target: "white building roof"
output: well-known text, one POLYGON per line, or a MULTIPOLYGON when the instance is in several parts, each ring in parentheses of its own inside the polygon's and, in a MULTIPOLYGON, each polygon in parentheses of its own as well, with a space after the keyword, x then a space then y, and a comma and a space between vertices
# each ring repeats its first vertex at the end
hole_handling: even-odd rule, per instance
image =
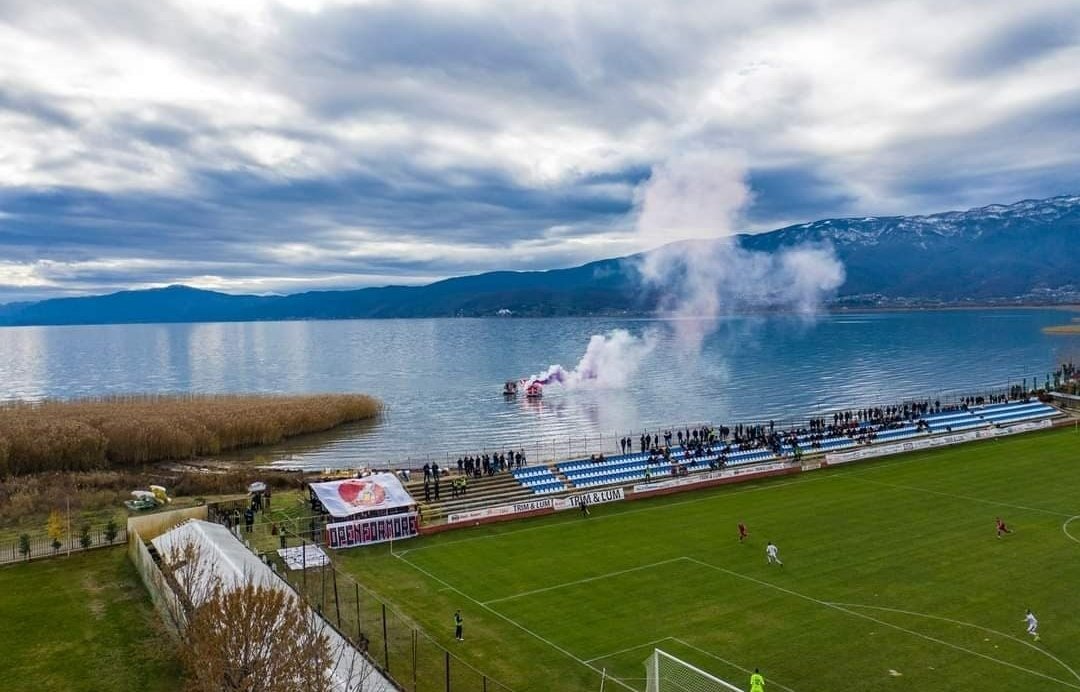
MULTIPOLYGON (((152 543, 164 560, 189 543, 197 547, 207 567, 201 573, 207 581, 216 577, 226 589, 238 587, 246 583, 256 583, 292 593, 292 589, 242 543, 224 525, 192 519, 153 539, 152 543)), ((328 639, 335 661, 331 673, 333 689, 339 692, 392 692, 397 689, 386 677, 361 655, 323 619, 319 617, 323 633, 328 639)), ((200 593, 197 586, 192 592, 200 593)))

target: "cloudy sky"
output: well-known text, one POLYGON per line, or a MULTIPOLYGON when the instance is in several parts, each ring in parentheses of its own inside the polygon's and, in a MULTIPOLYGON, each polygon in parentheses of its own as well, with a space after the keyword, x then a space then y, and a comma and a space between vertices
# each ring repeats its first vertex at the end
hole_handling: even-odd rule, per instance
POLYGON ((416 282, 496 268, 548 268, 631 252, 657 239, 637 232, 651 178, 667 170, 665 187, 714 190, 696 176, 736 175, 714 187, 747 191, 717 229, 755 232, 827 216, 923 213, 1080 191, 1080 17, 1075 0, 885 1, 864 0, 684 2, 438 2, 314 0, 0 0, 0 302, 179 283, 236 292, 271 292, 416 282), (717 162, 683 171, 681 161, 717 162))

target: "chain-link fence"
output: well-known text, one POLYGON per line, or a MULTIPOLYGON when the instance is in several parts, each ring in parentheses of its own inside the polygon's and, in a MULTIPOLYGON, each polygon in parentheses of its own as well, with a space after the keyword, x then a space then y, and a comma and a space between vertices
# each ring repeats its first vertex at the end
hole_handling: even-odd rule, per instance
POLYGON ((446 649, 411 620, 365 588, 351 575, 334 567, 332 561, 319 565, 302 565, 302 569, 291 569, 277 554, 277 548, 299 548, 321 544, 321 526, 314 530, 308 529, 306 518, 297 522, 305 529, 300 535, 287 528, 277 524, 273 549, 260 550, 269 540, 265 524, 259 524, 248 533, 241 529, 240 535, 257 552, 261 552, 275 569, 313 608, 406 691, 413 692, 510 692, 510 687, 492 679, 446 649))

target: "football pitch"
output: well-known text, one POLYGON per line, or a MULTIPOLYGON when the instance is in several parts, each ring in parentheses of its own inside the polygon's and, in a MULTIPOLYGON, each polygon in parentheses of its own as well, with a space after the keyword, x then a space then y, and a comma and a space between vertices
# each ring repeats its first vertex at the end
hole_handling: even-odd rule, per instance
POLYGON ((606 690, 644 690, 644 659, 657 647, 744 689, 755 666, 767 677, 766 690, 1080 690, 1080 437, 1070 428, 893 457, 803 474, 652 499, 595 506, 589 519, 572 510, 549 517, 458 531, 396 544, 343 552, 338 563, 470 663, 515 690, 599 690, 604 673, 606 690), (1023 619, 1028 607, 1039 617, 1040 642, 1026 635, 1023 619), (465 619, 465 642, 454 641, 452 615, 460 607, 465 619), (765 544, 776 542, 784 566, 766 565, 765 544), (1001 516, 1014 532, 998 540, 994 517, 1001 516), (742 520, 751 532, 740 545, 735 525, 742 520))

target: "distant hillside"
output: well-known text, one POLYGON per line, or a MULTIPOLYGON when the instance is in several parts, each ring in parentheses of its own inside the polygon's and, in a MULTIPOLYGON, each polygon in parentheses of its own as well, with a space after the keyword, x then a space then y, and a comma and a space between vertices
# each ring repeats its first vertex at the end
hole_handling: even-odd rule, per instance
MULTIPOLYGON (((1066 196, 924 216, 829 219, 790 227, 763 234, 737 236, 746 249, 768 251, 809 241, 830 243, 846 266, 847 279, 834 301, 836 305, 865 306, 1051 303, 1080 302, 1080 271, 1077 259, 1080 242, 1080 196, 1066 196)), ((286 296, 231 295, 179 286, 81 298, 67 298, 0 306, 0 324, 13 325, 461 316, 493 315, 503 308, 527 316, 645 313, 655 308, 655 296, 642 290, 634 269, 636 257, 603 260, 567 269, 530 272, 497 272, 454 278, 419 287, 393 286, 353 290, 308 292, 286 296)))

